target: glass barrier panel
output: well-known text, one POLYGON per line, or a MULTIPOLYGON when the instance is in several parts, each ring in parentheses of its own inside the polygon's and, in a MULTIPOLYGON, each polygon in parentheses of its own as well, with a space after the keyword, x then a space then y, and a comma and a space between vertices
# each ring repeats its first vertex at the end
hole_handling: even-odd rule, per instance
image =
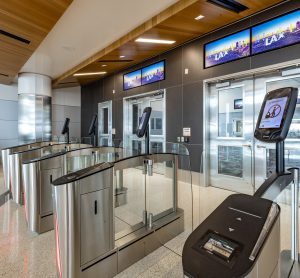
POLYGON ((145 226, 145 173, 143 169, 143 160, 139 156, 130 158, 121 162, 116 162, 114 169, 114 180, 115 220, 115 239, 117 240, 145 226))

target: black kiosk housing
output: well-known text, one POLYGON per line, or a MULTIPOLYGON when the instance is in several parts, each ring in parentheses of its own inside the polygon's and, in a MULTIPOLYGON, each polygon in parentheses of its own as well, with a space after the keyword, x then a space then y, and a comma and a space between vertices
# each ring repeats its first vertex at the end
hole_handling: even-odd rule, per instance
POLYGON ((266 142, 276 143, 276 172, 262 184, 253 196, 242 194, 235 194, 230 196, 191 233, 184 245, 182 259, 184 274, 189 277, 221 278, 244 277, 251 273, 251 277, 277 277, 278 267, 278 260, 280 251, 279 240, 280 229, 279 222, 280 207, 272 202, 286 186, 292 182, 293 174, 284 170, 284 141, 288 133, 297 102, 298 90, 290 87, 276 90, 267 93, 261 107, 254 135, 256 139, 266 142))
POLYGON ((67 142, 69 145, 70 141, 69 132, 69 128, 70 118, 66 118, 64 123, 62 131, 62 135, 68 134, 67 135, 67 142))
POLYGON ((88 135, 92 136, 93 138, 93 145, 95 146, 97 145, 96 138, 96 127, 98 116, 97 114, 94 114, 93 118, 92 118, 90 126, 88 131, 88 135))
POLYGON ((145 150, 146 154, 148 154, 150 153, 150 149, 149 126, 149 122, 152 110, 152 108, 150 107, 146 107, 143 111, 143 113, 140 119, 138 128, 136 132, 137 137, 140 138, 144 137, 145 135, 145 150))

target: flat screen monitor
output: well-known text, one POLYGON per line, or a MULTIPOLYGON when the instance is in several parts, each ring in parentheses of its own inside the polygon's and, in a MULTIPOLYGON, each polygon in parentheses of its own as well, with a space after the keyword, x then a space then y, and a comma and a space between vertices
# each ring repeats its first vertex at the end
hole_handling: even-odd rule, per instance
POLYGON ((141 69, 134 71, 123 75, 123 88, 124 90, 128 90, 133 88, 141 86, 141 69))
POLYGON ((252 53, 253 55, 284 47, 290 45, 295 44, 300 42, 300 10, 292 12, 252 27, 252 53))
POLYGON ((204 68, 208 68, 214 66, 222 64, 236 60, 246 57, 250 55, 250 28, 245 30, 241 31, 225 37, 205 44, 204 49, 204 68))
POLYGON ((164 60, 157 63, 150 65, 146 67, 142 68, 142 85, 144 85, 160 81, 165 79, 165 62, 164 60))

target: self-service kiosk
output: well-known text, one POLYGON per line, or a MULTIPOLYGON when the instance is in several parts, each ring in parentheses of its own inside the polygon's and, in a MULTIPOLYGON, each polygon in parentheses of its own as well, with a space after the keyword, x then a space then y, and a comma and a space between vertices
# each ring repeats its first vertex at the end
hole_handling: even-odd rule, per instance
POLYGON ((279 221, 280 207, 273 201, 285 187, 293 181, 293 173, 285 171, 284 162, 284 141, 288 133, 297 102, 298 88, 282 88, 267 93, 261 107, 254 135, 256 139, 267 142, 276 143, 276 172, 264 182, 253 196, 241 194, 231 195, 191 233, 184 245, 182 259, 184 274, 189 277, 203 277, 207 278, 226 277, 251 277, 262 278, 269 277, 274 278, 279 276, 280 236, 280 225, 279 221))
POLYGON ((150 141, 149 126, 149 122, 152 110, 152 108, 150 107, 146 107, 143 112, 142 116, 141 116, 138 128, 136 132, 136 134, 138 138, 143 138, 145 135, 145 153, 148 154, 150 153, 150 141))

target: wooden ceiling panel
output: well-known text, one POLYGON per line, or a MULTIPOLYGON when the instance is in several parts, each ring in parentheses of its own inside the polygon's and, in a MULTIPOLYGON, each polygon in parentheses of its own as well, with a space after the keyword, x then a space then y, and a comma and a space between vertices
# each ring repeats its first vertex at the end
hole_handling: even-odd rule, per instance
MULTIPOLYGON (((280 0, 239 0, 240 3, 248 7, 248 9, 240 13, 236 13, 222 8, 210 3, 205 0, 181 0, 121 38, 72 69, 67 72, 52 82, 55 86, 67 78, 77 72, 107 71, 108 74, 121 70, 162 53, 190 40, 237 21, 283 1, 280 0), (166 45, 139 43, 134 40, 139 37, 173 40, 177 43, 170 45, 166 45), (118 60, 115 62, 105 62, 107 67, 99 67, 99 60, 118 60), (128 62, 118 62, 120 55, 125 55, 125 59, 133 60, 128 62), (205 15, 204 19, 197 21, 194 18, 200 14, 205 15)), ((102 78, 98 76, 81 77, 76 79, 82 84, 102 78)))
POLYGON ((4 82, 6 84, 12 81, 22 67, 49 32, 61 16, 72 2, 72 0, 21 0, 11 0, 7 1, 0 1, 0 29, 4 31, 20 37, 31 42, 28 44, 19 41, 13 38, 0 34, 0 58, 1 62, 0 69, 0 73, 8 75, 8 77, 0 77, 0 83, 4 82))

